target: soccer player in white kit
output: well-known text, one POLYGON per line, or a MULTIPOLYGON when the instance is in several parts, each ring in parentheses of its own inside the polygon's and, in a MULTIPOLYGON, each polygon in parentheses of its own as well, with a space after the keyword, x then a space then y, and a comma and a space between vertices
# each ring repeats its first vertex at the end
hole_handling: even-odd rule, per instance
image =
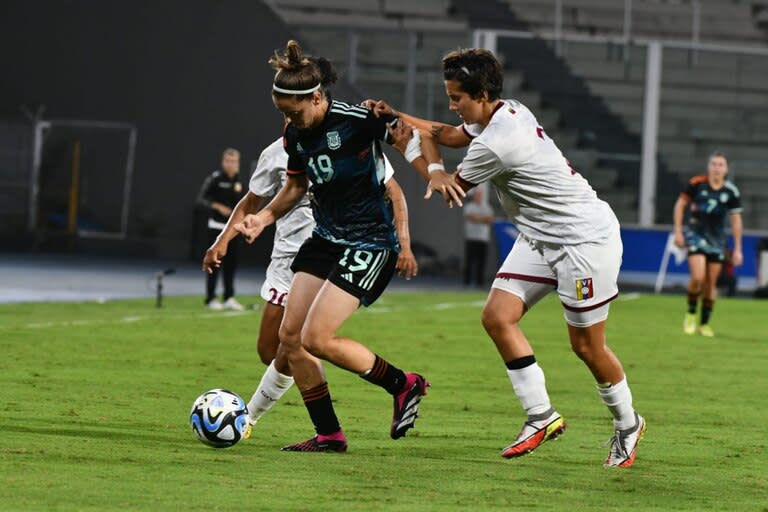
MULTIPOLYGON (((395 111, 381 101, 374 109, 395 115, 421 132, 421 147, 429 165, 430 178, 426 198, 436 190, 450 203, 460 205, 466 191, 489 180, 497 191, 504 208, 521 233, 498 271, 482 315, 482 322, 505 363, 514 391, 528 416, 517 438, 501 452, 506 459, 525 455, 564 432, 566 423, 550 402, 543 373, 519 324, 524 314, 552 290, 556 290, 563 306, 572 349, 591 371, 597 383, 597 391, 613 417, 615 432, 605 467, 629 467, 634 463, 637 445, 646 428, 645 420, 634 411, 631 393, 622 366, 605 341, 605 328, 610 302, 618 296, 617 279, 623 253, 618 221, 609 205, 600 199, 585 179, 573 169, 527 107, 514 100, 502 100, 503 69, 491 52, 481 49, 464 49, 451 52, 443 58, 444 80, 450 108, 463 119, 463 125, 453 126, 423 120, 395 111), (455 147, 469 146, 457 173, 449 174, 443 170, 434 143, 455 147)), ((409 137, 408 130, 402 126, 393 130, 397 138, 409 137)))
MULTIPOLYGON (((315 225, 309 199, 306 195, 283 217, 277 220, 271 259, 260 294, 266 303, 262 314, 257 349, 261 360, 267 367, 257 388, 247 405, 249 422, 252 426, 281 398, 294 382, 285 355, 279 351, 279 328, 282 321, 289 289, 294 276, 290 266, 300 247, 311 235, 315 225)), ((203 269, 209 273, 220 264, 226 253, 229 242, 238 235, 232 226, 242 221, 246 214, 257 212, 287 181, 286 171, 288 156, 283 147, 283 138, 279 137, 262 151, 249 183, 249 192, 235 207, 222 233, 207 251, 203 263, 203 269)), ((411 250, 408 230, 407 207, 403 193, 394 177, 394 170, 385 155, 385 183, 392 201, 396 225, 402 248, 398 258, 398 268, 401 275, 409 279, 417 272, 416 261, 411 250)))

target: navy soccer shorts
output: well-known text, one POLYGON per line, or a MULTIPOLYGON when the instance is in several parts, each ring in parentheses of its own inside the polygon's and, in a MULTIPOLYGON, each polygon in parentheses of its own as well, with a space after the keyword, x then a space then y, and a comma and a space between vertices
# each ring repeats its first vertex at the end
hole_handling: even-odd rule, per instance
POLYGON ((383 292, 394 274, 398 254, 394 251, 385 249, 359 249, 335 243, 313 234, 300 248, 291 266, 294 273, 304 272, 329 281, 348 293, 360 299, 361 305, 368 306, 374 303, 383 292))
POLYGON ((697 233, 688 230, 685 234, 685 239, 689 257, 690 256, 699 254, 704 255, 708 263, 723 263, 725 260, 725 247, 721 245, 717 245, 712 243, 705 237, 697 233))

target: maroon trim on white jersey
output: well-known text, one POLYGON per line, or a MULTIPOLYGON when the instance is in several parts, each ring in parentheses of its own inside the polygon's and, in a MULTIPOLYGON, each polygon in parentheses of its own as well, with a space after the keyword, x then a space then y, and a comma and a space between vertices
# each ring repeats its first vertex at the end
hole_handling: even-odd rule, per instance
POLYGON ((496 278, 507 279, 515 279, 523 281, 538 283, 543 284, 549 284, 556 287, 557 285, 557 280, 551 278, 536 276, 514 273, 505 273, 501 272, 496 274, 496 278))
MULTIPOLYGON (((495 107, 489 118, 489 120, 503 107, 507 105, 503 100, 499 100, 499 101, 495 107)), ((466 136, 473 140, 477 136, 472 135, 467 129, 467 123, 462 123, 461 127, 466 136)), ((512 111, 513 115, 516 112, 512 111)))
MULTIPOLYGON (((503 100, 499 100, 499 101, 495 107, 494 108, 493 112, 492 112, 490 117, 492 118, 502 107, 506 106, 506 104, 503 100)), ((516 112, 511 112, 514 113, 516 112)))
POLYGON ((615 295, 597 304, 585 307, 578 307, 570 306, 562 302, 563 307, 569 311, 578 312, 585 312, 593 310, 601 307, 616 299, 618 296, 618 292, 615 295))

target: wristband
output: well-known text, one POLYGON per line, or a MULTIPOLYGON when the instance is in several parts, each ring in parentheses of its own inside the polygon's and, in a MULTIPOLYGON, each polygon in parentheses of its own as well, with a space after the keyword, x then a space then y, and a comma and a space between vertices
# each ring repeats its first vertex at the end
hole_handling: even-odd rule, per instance
POLYGON ((414 160, 422 155, 420 147, 420 135, 418 130, 414 130, 412 138, 408 142, 405 150, 403 154, 404 158, 411 164, 414 160))
POLYGON ((445 171, 445 169, 442 163, 432 163, 428 165, 427 170, 430 175, 434 172, 437 171, 445 171))

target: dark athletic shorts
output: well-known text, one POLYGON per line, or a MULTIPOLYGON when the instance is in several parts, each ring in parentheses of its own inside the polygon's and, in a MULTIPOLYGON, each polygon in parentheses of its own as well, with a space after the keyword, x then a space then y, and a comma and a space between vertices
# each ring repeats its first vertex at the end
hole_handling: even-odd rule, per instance
POLYGON ((300 248, 291 266, 293 273, 304 272, 329 281, 353 296, 359 298, 362 305, 368 306, 374 303, 383 292, 394 274, 398 254, 391 250, 371 250, 357 249, 332 242, 313 234, 300 248))

